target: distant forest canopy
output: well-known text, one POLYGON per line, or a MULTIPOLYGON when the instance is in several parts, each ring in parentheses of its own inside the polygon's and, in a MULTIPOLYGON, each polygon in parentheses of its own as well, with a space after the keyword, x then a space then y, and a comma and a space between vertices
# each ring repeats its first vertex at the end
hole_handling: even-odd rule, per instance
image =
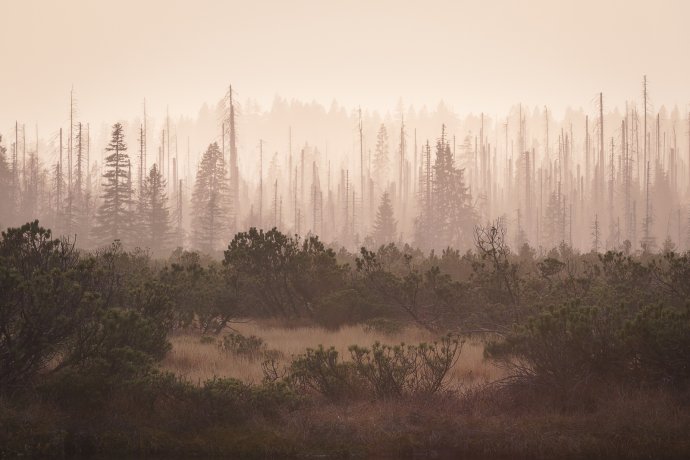
POLYGON ((214 107, 204 106, 196 119, 168 117, 160 121, 147 117, 145 102, 137 119, 96 128, 79 115, 76 93, 69 93, 65 126, 28 126, 20 121, 0 134, 0 229, 36 219, 59 235, 75 236, 78 247, 95 248, 119 239, 127 247, 139 246, 163 255, 178 246, 214 253, 226 247, 233 235, 250 227, 276 228, 287 234, 317 234, 322 241, 352 250, 360 246, 374 247, 391 242, 407 243, 426 251, 450 246, 464 251, 473 247, 474 226, 498 220, 513 248, 528 244, 542 253, 563 243, 584 252, 612 250, 635 251, 687 250, 690 244, 690 113, 654 106, 646 76, 642 79, 640 92, 623 108, 606 106, 606 94, 597 94, 585 109, 568 109, 563 119, 557 121, 547 107, 515 106, 505 115, 470 114, 462 118, 442 103, 434 110, 408 108, 401 102, 393 114, 344 109, 335 102, 329 108, 276 98, 270 110, 263 111, 250 100, 240 105, 231 87, 214 107))

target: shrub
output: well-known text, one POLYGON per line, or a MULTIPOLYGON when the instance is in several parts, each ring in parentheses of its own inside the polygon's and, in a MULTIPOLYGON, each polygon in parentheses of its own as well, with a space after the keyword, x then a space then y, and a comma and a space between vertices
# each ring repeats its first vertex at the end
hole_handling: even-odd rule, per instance
POLYGON ((18 228, 13 228, 3 232, 0 241, 0 323, 2 330, 0 337, 0 392, 14 388, 22 388, 38 374, 62 359, 66 348, 83 329, 97 319, 101 305, 99 294, 92 289, 92 266, 80 260, 73 244, 65 240, 52 239, 50 231, 40 227, 37 220, 18 228))
MULTIPOLYGON (((312 390, 332 399, 336 399, 356 395, 370 394, 377 398, 397 398, 409 396, 431 395, 443 389, 447 374, 457 360, 463 343, 447 335, 441 341, 429 344, 389 346, 376 342, 370 349, 354 345, 349 348, 351 361, 347 362, 340 360, 337 351, 332 347, 326 350, 322 345, 315 349, 308 349, 306 353, 297 357, 291 364, 288 370, 288 379, 299 387, 312 390)), ((269 378, 276 378, 278 374, 277 368, 267 366, 265 371, 269 378)))
POLYGON ((372 318, 364 323, 363 328, 365 332, 372 332, 379 333, 387 335, 393 335, 399 333, 403 330, 402 324, 396 321, 385 318, 372 318))
POLYGON ((487 354, 500 365, 508 369, 513 379, 526 383, 535 384, 546 390, 554 391, 558 396, 563 398, 572 391, 594 383, 618 377, 625 372, 625 351, 621 341, 620 330, 624 323, 620 309, 607 309, 570 304, 559 308, 551 308, 534 317, 530 318, 524 326, 518 326, 503 341, 491 343, 487 348, 487 354))
POLYGON ((352 394, 355 387, 353 379, 352 365, 341 361, 338 352, 332 347, 326 349, 321 345, 315 349, 308 348, 305 354, 297 356, 292 362, 289 368, 289 380, 301 390, 312 390, 322 394, 328 398, 339 399, 352 394))
POLYGON ((223 337, 223 339, 218 345, 221 350, 228 353, 232 353, 236 355, 244 356, 250 359, 256 359, 266 352, 266 346, 262 338, 252 335, 246 337, 239 333, 230 333, 223 337))
POLYGON ((628 323, 625 332, 626 347, 631 351, 631 367, 638 377, 646 381, 667 384, 686 385, 690 380, 690 306, 680 309, 671 308, 660 305, 651 305, 642 309, 633 320, 628 323))
POLYGON ((369 349, 356 346, 351 346, 350 350, 356 373, 366 379, 371 385, 377 397, 400 397, 406 395, 428 395, 436 393, 443 388, 446 375, 458 359, 462 343, 450 335, 430 344, 409 345, 401 344, 397 346, 382 345, 378 341, 369 349))

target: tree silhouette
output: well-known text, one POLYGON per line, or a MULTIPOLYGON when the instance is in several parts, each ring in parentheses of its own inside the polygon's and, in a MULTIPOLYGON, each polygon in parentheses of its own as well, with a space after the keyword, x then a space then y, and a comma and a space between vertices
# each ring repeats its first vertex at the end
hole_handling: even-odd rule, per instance
POLYGON ((148 175, 143 182, 141 196, 139 205, 140 219, 142 230, 141 241, 155 254, 162 254, 169 248, 171 235, 171 225, 168 198, 166 191, 167 184, 156 164, 154 164, 151 169, 148 175))
POLYGON ((397 233, 397 223, 394 217, 394 213, 389 194, 388 192, 384 192, 381 198, 380 204, 377 211, 376 219, 374 224, 373 239, 377 245, 384 245, 394 241, 397 233))
POLYGON ((132 200, 132 190, 129 172, 130 160, 126 152, 127 148, 125 143, 123 127, 119 122, 113 126, 110 142, 106 148, 106 152, 112 152, 105 160, 105 171, 103 175, 102 192, 101 198, 102 202, 98 210, 94 230, 94 237, 102 243, 108 243, 114 240, 129 242, 133 219, 131 208, 132 200))
POLYGON ((385 125, 381 124, 377 136, 377 140, 374 159, 374 172, 376 180, 380 187, 385 188, 387 184, 389 168, 388 145, 388 137, 385 125))
POLYGON ((436 155, 433 167, 433 176, 431 182, 431 212, 423 214, 429 222, 417 222, 424 228, 430 229, 434 233, 423 235, 422 241, 423 246, 429 247, 444 248, 448 246, 459 247, 467 246, 472 241, 474 228, 477 219, 475 211, 472 205, 469 189, 465 184, 464 170, 456 168, 450 146, 446 138, 445 124, 443 125, 441 136, 436 143, 436 155))
POLYGON ((13 202, 9 199, 12 195, 12 179, 10 167, 6 155, 6 149, 2 144, 2 137, 0 134, 0 194, 3 198, 0 201, 0 227, 5 227, 12 220, 14 212, 13 202))
POLYGON ((226 169, 222 154, 216 142, 208 147, 202 158, 197 174, 192 199, 192 207, 193 221, 192 238, 194 246, 201 250, 210 252, 217 248, 227 227, 228 213, 228 196, 229 190, 226 175, 226 169))

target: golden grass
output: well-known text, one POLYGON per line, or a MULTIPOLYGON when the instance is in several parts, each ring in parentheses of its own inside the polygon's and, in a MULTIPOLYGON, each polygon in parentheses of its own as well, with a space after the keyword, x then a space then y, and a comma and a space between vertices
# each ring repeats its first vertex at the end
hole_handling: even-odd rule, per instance
MULTIPOLYGON (((284 355, 280 361, 282 365, 288 364, 292 357, 302 353, 308 348, 320 345, 335 347, 342 357, 349 357, 348 347, 352 345, 369 346, 376 341, 389 344, 405 343, 410 344, 433 341, 436 337, 427 331, 417 328, 407 328, 396 334, 384 334, 366 330, 361 326, 347 326, 335 331, 328 330, 318 327, 303 327, 288 328, 257 322, 233 324, 233 329, 246 336, 254 335, 263 339, 269 349, 280 351, 284 355)), ((214 377, 233 377, 249 383, 258 383, 262 380, 261 359, 252 359, 221 351, 216 343, 202 343, 200 334, 184 333, 171 336, 172 349, 162 363, 162 369, 173 372, 194 383, 199 383, 214 377)), ((448 380, 450 389, 464 384, 494 381, 503 375, 499 369, 484 360, 483 356, 484 346, 480 341, 468 340, 464 344, 457 363, 451 371, 448 380)), ((217 341, 223 338, 220 334, 217 341)))

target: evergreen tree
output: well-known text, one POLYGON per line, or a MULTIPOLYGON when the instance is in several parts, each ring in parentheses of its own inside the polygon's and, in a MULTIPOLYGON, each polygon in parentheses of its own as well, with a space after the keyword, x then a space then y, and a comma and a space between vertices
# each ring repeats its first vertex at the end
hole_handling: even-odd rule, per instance
POLYGON ((39 192, 40 170, 40 164, 39 159, 35 152, 30 152, 28 162, 28 168, 26 173, 22 207, 27 220, 32 220, 37 217, 39 210, 39 192))
POLYGON ((548 250, 557 246, 560 242, 560 235, 561 205, 560 200, 556 192, 550 193, 544 215, 544 226, 543 224, 544 244, 548 250))
POLYGON ((202 158, 197 174, 192 199, 192 213, 193 217, 192 232, 193 245, 203 251, 210 252, 219 248, 219 243, 225 235, 224 232, 227 227, 229 191, 226 175, 226 170, 222 154, 216 142, 208 147, 202 158))
POLYGON ((388 192, 384 192, 381 198, 381 201, 377 211, 376 219, 374 225, 373 237, 374 241, 377 245, 384 245, 394 241, 397 233, 397 223, 394 217, 394 213, 389 194, 388 192))
POLYGON ((386 187, 388 179, 389 166, 388 147, 388 137, 385 125, 381 124, 380 128, 377 135, 377 140, 374 161, 374 173, 377 184, 382 188, 386 187))
POLYGON ((465 185, 464 170, 456 168, 450 146, 446 138, 445 126, 443 124, 441 138, 437 141, 436 150, 436 156, 433 168, 433 177, 432 188, 433 226, 435 242, 434 246, 441 249, 450 246, 458 248, 471 245, 474 226, 476 222, 476 214, 471 202, 471 196, 469 192, 469 188, 465 185))
POLYGON ((52 228, 56 235, 62 234, 65 228, 64 221, 64 205, 63 201, 66 185, 62 171, 62 165, 58 160, 52 168, 52 197, 51 201, 52 219, 52 228))
POLYGON ((422 150, 422 159, 419 171, 419 188, 418 205, 419 213, 415 220, 415 244, 421 248, 427 249, 431 248, 433 219, 433 209, 432 205, 433 201, 432 186, 433 175, 431 164, 431 148, 428 139, 422 150))
POLYGON ((0 200, 0 227, 6 227, 13 222, 14 214, 14 207, 12 201, 9 199, 12 195, 12 175, 6 154, 6 149, 2 144, 2 137, 0 134, 0 197, 2 197, 0 200))
POLYGON ((166 191, 166 182, 155 163, 143 183, 139 206, 139 224, 141 228, 140 240, 143 245, 151 250, 155 256, 163 253, 169 249, 171 236, 171 223, 168 199, 166 191))
POLYGON ((129 174, 130 160, 126 152, 127 148, 124 137, 124 131, 121 123, 116 123, 113 127, 111 140, 106 149, 107 152, 112 152, 105 158, 105 171, 103 175, 102 192, 101 196, 102 202, 97 212, 94 236, 102 243, 106 244, 115 240, 120 240, 126 243, 131 241, 130 235, 133 222, 133 214, 131 210, 132 198, 132 189, 129 174))

